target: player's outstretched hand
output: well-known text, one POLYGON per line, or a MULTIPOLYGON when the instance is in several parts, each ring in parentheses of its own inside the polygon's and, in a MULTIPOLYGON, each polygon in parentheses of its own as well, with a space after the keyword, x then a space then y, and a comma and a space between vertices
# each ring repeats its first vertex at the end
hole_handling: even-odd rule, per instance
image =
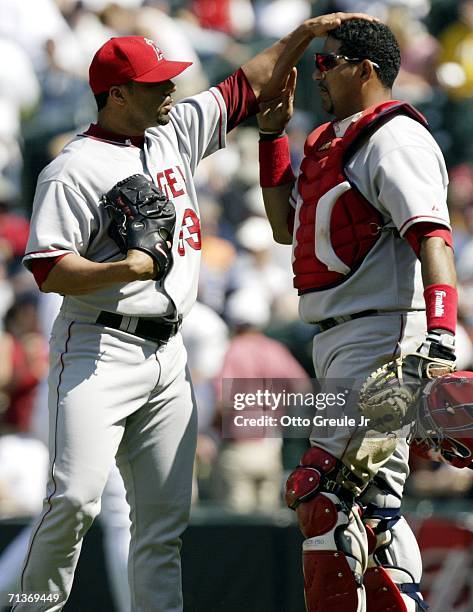
POLYGON ((312 37, 324 37, 332 30, 340 26, 343 21, 355 19, 364 19, 369 21, 378 22, 379 19, 363 13, 351 13, 338 12, 324 15, 309 19, 304 22, 304 26, 308 28, 312 37))
POLYGON ((293 115, 293 106, 297 77, 297 69, 294 67, 289 74, 284 87, 279 96, 263 102, 259 104, 260 111, 257 116, 259 129, 264 132, 282 132, 293 115))

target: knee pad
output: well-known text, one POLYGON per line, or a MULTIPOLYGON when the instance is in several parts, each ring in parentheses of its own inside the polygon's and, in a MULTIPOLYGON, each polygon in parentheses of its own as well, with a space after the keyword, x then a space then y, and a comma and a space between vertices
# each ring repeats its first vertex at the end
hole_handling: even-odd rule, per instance
POLYGON ((367 612, 417 612, 429 608, 421 597, 419 585, 422 573, 422 564, 420 552, 415 537, 406 521, 399 513, 399 508, 377 508, 369 505, 363 516, 363 521, 368 532, 370 554, 369 567, 365 574, 364 581, 367 600, 367 612))
POLYGON ((299 465, 289 477, 286 486, 286 501, 289 507, 296 510, 301 530, 306 539, 303 543, 303 562, 305 599, 308 612, 363 612, 365 603, 364 590, 362 584, 362 576, 366 568, 368 558, 366 533, 357 506, 351 493, 337 484, 336 479, 340 463, 337 459, 322 449, 314 446, 304 454, 299 465))

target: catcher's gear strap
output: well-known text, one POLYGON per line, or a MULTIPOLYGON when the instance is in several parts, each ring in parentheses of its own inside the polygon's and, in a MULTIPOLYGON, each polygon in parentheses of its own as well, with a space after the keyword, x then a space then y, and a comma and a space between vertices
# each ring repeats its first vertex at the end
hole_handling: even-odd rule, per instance
POLYGON ((358 612, 360 608, 360 598, 364 598, 364 594, 361 588, 361 576, 354 576, 346 556, 340 552, 328 551, 304 550, 303 555, 304 587, 307 612, 358 612))
MULTIPOLYGON (((377 106, 366 109, 356 123, 358 130, 356 134, 351 135, 344 152, 343 161, 343 165, 346 166, 351 158, 375 132, 383 126, 388 121, 397 115, 403 114, 418 122, 428 130, 428 123, 425 117, 410 104, 395 100, 382 103, 377 106)), ((354 124, 348 129, 353 130, 354 124)))
POLYGON ((379 519, 379 523, 377 523, 375 527, 372 527, 374 533, 381 533, 389 530, 401 519, 400 508, 381 508, 369 503, 363 511, 363 519, 379 519))
POLYGON ((416 583, 404 583, 402 584, 397 584, 398 588, 400 589, 401 593, 405 594, 412 598, 416 603, 420 609, 426 612, 430 608, 426 601, 423 600, 420 595, 420 584, 416 583))

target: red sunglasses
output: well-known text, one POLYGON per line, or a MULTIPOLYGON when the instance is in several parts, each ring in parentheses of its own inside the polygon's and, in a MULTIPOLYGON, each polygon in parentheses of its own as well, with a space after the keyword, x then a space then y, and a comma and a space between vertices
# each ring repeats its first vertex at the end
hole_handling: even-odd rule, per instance
MULTIPOLYGON (((369 59, 367 58, 350 58, 346 56, 337 54, 329 53, 315 53, 315 62, 317 67, 320 72, 326 72, 334 68, 338 65, 337 61, 340 59, 343 59, 348 62, 357 63, 363 61, 363 59, 369 59)), ((377 63, 370 60, 374 67, 379 69, 379 65, 377 63)))

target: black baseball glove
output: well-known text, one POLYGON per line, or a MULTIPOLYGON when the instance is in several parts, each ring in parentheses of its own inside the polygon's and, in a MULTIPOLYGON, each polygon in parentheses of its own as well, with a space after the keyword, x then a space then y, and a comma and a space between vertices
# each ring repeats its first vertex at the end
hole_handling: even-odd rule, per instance
POLYGON ((124 254, 131 249, 137 249, 145 252, 152 257, 156 264, 157 270, 155 279, 160 280, 168 273, 172 264, 172 243, 176 220, 176 214, 174 205, 163 193, 160 189, 144 176, 140 174, 134 174, 119 182, 103 196, 102 201, 111 219, 109 234, 124 254))

